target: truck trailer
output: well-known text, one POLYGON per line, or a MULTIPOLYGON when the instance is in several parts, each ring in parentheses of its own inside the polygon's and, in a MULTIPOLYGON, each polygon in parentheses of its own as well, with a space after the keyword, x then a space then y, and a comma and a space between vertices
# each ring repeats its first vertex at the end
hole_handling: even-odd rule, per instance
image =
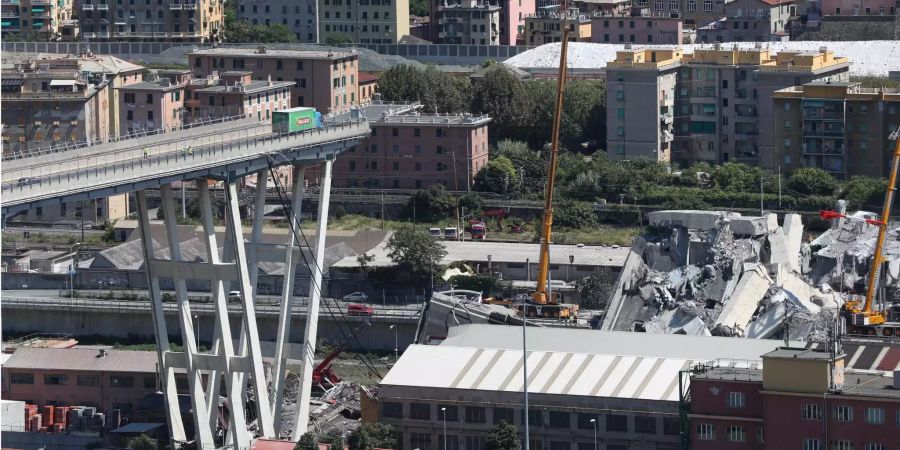
POLYGON ((272 130, 276 133, 289 133, 303 131, 322 127, 322 118, 321 113, 310 107, 298 107, 287 109, 274 112, 272 118, 272 130))

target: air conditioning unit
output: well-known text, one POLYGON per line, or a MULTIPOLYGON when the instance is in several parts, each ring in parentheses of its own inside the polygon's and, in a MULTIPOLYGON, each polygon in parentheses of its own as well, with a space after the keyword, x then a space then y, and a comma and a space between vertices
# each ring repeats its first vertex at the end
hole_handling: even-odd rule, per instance
POLYGON ((60 124, 60 122, 58 121, 53 121, 53 125, 54 127, 58 127, 60 124))

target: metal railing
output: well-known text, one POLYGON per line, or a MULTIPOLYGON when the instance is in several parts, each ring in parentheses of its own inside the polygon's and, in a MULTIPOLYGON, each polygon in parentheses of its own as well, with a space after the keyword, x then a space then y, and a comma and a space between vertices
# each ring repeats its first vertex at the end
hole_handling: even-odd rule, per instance
POLYGON ((204 119, 187 123, 183 123, 176 127, 168 128, 160 128, 132 133, 125 136, 114 137, 106 140, 99 140, 89 141, 85 140, 74 143, 62 145, 53 145, 32 149, 18 150, 2 157, 2 161, 9 161, 80 149, 107 143, 122 142, 165 133, 232 121, 244 118, 243 114, 225 117, 204 119))
POLYGON ((3 184, 4 206, 96 190, 103 188, 179 175, 188 172, 215 168, 226 164, 255 158, 270 152, 319 144, 355 140, 371 133, 367 122, 335 124, 328 127, 292 133, 259 135, 250 137, 242 137, 242 131, 225 131, 202 140, 188 139, 154 147, 148 156, 139 148, 98 155, 87 155, 74 161, 67 161, 52 165, 39 165, 4 171, 3 180, 15 180, 28 179, 27 184, 14 181, 3 184), (183 151, 191 146, 190 155, 183 151))

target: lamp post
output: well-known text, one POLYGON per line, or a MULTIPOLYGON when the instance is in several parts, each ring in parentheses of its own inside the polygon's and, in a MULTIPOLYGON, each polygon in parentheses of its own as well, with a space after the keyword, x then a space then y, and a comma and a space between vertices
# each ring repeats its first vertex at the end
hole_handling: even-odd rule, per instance
POLYGON ((393 329, 395 332, 395 344, 394 348, 395 358, 395 365, 398 360, 398 331, 396 327, 396 324, 389 325, 389 329, 393 329))
POLYGON ((446 407, 442 407, 441 409, 443 422, 443 432, 444 450, 447 450, 448 446, 447 441, 446 418, 446 407))
MULTIPOLYGON (((73 257, 73 261, 71 270, 69 272, 70 283, 69 288, 70 286, 70 298, 74 298, 74 277, 76 272, 77 264, 77 253, 73 257)), ((70 253, 75 253, 75 247, 82 245, 82 242, 77 242, 71 246, 70 253)))
POLYGON ((590 419, 591 424, 592 423, 594 435, 594 450, 598 450, 597 433, 597 420, 595 417, 594 419, 590 419))

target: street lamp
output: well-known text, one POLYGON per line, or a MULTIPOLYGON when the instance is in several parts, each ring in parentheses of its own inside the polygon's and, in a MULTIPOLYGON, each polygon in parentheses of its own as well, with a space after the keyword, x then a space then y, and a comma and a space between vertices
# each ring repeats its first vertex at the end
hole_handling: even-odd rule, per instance
POLYGON ((597 420, 598 419, 594 418, 589 420, 592 424, 594 433, 594 450, 598 450, 597 433, 597 420))
MULTIPOLYGON (((74 277, 76 272, 77 264, 77 253, 73 257, 73 261, 71 270, 69 271, 70 285, 70 298, 74 298, 74 277)), ((70 253, 75 253, 75 247, 82 245, 82 242, 76 242, 71 246, 70 253)))
POLYGON ((446 407, 442 407, 441 409, 443 421, 443 432, 444 450, 447 450, 448 445, 447 442, 446 418, 446 407))
POLYGON ((389 325, 389 329, 393 329, 395 332, 395 344, 394 348, 395 358, 395 365, 398 360, 398 329, 396 328, 396 324, 389 325))

